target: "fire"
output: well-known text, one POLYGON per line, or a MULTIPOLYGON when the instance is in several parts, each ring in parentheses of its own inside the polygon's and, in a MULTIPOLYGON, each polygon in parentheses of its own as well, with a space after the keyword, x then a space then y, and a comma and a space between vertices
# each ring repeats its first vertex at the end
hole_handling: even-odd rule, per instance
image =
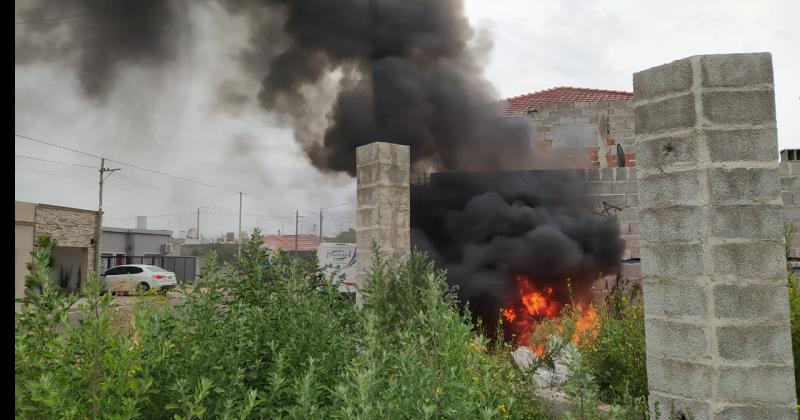
MULTIPOLYGON (((534 286, 534 281, 527 276, 519 275, 516 279, 519 296, 519 302, 509 308, 501 309, 502 318, 512 327, 516 337, 515 341, 520 345, 528 347, 539 357, 544 357, 545 353, 544 344, 538 344, 533 341, 542 342, 549 339, 550 333, 539 328, 545 319, 553 319, 558 317, 564 305, 557 300, 551 287, 538 288, 534 286), (531 340, 535 334, 537 340, 531 340)), ((599 325, 597 311, 590 306, 584 309, 581 305, 577 305, 572 308, 577 311, 578 316, 574 323, 574 328, 571 340, 572 344, 578 344, 582 337, 585 337, 587 332, 595 336, 599 325)), ((563 325, 559 325, 553 333, 562 331, 563 325)))
MULTIPOLYGON (((592 335, 596 335, 598 326, 597 312, 594 308, 590 307, 585 310, 575 322, 575 329, 571 340, 573 344, 578 344, 581 337, 588 331, 590 331, 592 335)), ((581 310, 580 305, 577 309, 581 310)))

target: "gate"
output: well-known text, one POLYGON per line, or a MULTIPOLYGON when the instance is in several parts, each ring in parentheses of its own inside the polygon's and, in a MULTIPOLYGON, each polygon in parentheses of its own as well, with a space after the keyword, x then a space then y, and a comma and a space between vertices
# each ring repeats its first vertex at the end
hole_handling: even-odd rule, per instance
POLYGON ((104 271, 119 265, 133 264, 154 265, 175 273, 177 280, 179 284, 186 282, 194 282, 196 275, 197 257, 193 256, 122 256, 101 256, 104 271))

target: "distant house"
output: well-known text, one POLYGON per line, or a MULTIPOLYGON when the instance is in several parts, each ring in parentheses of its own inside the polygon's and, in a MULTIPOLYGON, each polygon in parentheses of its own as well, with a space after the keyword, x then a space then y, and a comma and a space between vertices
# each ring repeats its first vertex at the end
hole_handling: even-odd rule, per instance
POLYGON ((94 270, 94 258, 95 234, 98 215, 98 211, 34 203, 15 201, 15 297, 22 297, 25 289, 26 264, 31 261, 30 255, 36 238, 46 234, 58 241, 53 253, 55 265, 50 275, 56 279, 63 289, 74 292, 84 286, 89 272, 94 270))
POLYGON ((172 255, 172 249, 171 238, 172 232, 168 230, 162 230, 108 227, 103 227, 103 235, 101 243, 101 257, 103 257, 103 264, 105 269, 108 262, 108 257, 114 257, 119 261, 115 265, 123 264, 126 256, 151 256, 172 255))
POLYGON ((283 251, 316 251, 318 248, 320 243, 318 237, 314 235, 307 234, 305 235, 263 235, 263 242, 265 246, 271 249, 279 249, 283 251), (294 241, 296 237, 298 241, 294 241))
POLYGON ((526 118, 529 124, 531 148, 534 152, 532 157, 524 161, 525 169, 572 169, 579 168, 636 167, 636 153, 634 139, 633 92, 569 87, 557 87, 545 90, 509 98, 501 102, 504 115, 509 118, 526 118))

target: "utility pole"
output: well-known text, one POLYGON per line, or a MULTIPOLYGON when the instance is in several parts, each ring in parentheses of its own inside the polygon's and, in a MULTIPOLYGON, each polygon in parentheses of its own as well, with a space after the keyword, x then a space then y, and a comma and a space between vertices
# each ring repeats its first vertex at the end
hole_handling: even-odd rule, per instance
POLYGON ((95 242, 94 271, 99 274, 100 269, 101 253, 102 222, 103 210, 102 208, 103 204, 103 186, 106 178, 104 173, 109 172, 109 176, 115 171, 121 170, 119 168, 113 169, 105 168, 105 159, 101 157, 101 166, 99 170, 99 195, 98 214, 96 219, 95 242))
POLYGON ((322 208, 320 209, 319 218, 320 218, 319 223, 319 242, 322 243, 323 235, 323 210, 322 208))
POLYGON ((299 220, 299 210, 296 210, 296 220, 295 239, 295 251, 299 250, 298 249, 298 240, 299 220))
POLYGON ((196 232, 197 240, 198 238, 198 243, 202 243, 202 241, 200 239, 200 210, 198 207, 197 212, 196 232))
POLYGON ((238 240, 239 243, 238 248, 238 255, 240 259, 241 257, 241 252, 242 238, 241 234, 242 224, 242 197, 243 193, 241 191, 239 194, 239 211, 238 240))

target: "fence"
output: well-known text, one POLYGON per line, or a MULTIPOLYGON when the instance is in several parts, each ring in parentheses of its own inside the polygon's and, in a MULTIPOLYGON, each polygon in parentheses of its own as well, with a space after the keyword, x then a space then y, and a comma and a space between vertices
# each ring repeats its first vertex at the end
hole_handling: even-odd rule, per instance
POLYGON ((197 274, 197 257, 193 256, 102 256, 102 266, 104 271, 119 265, 131 264, 154 265, 175 273, 179 284, 185 282, 193 282, 197 274))

